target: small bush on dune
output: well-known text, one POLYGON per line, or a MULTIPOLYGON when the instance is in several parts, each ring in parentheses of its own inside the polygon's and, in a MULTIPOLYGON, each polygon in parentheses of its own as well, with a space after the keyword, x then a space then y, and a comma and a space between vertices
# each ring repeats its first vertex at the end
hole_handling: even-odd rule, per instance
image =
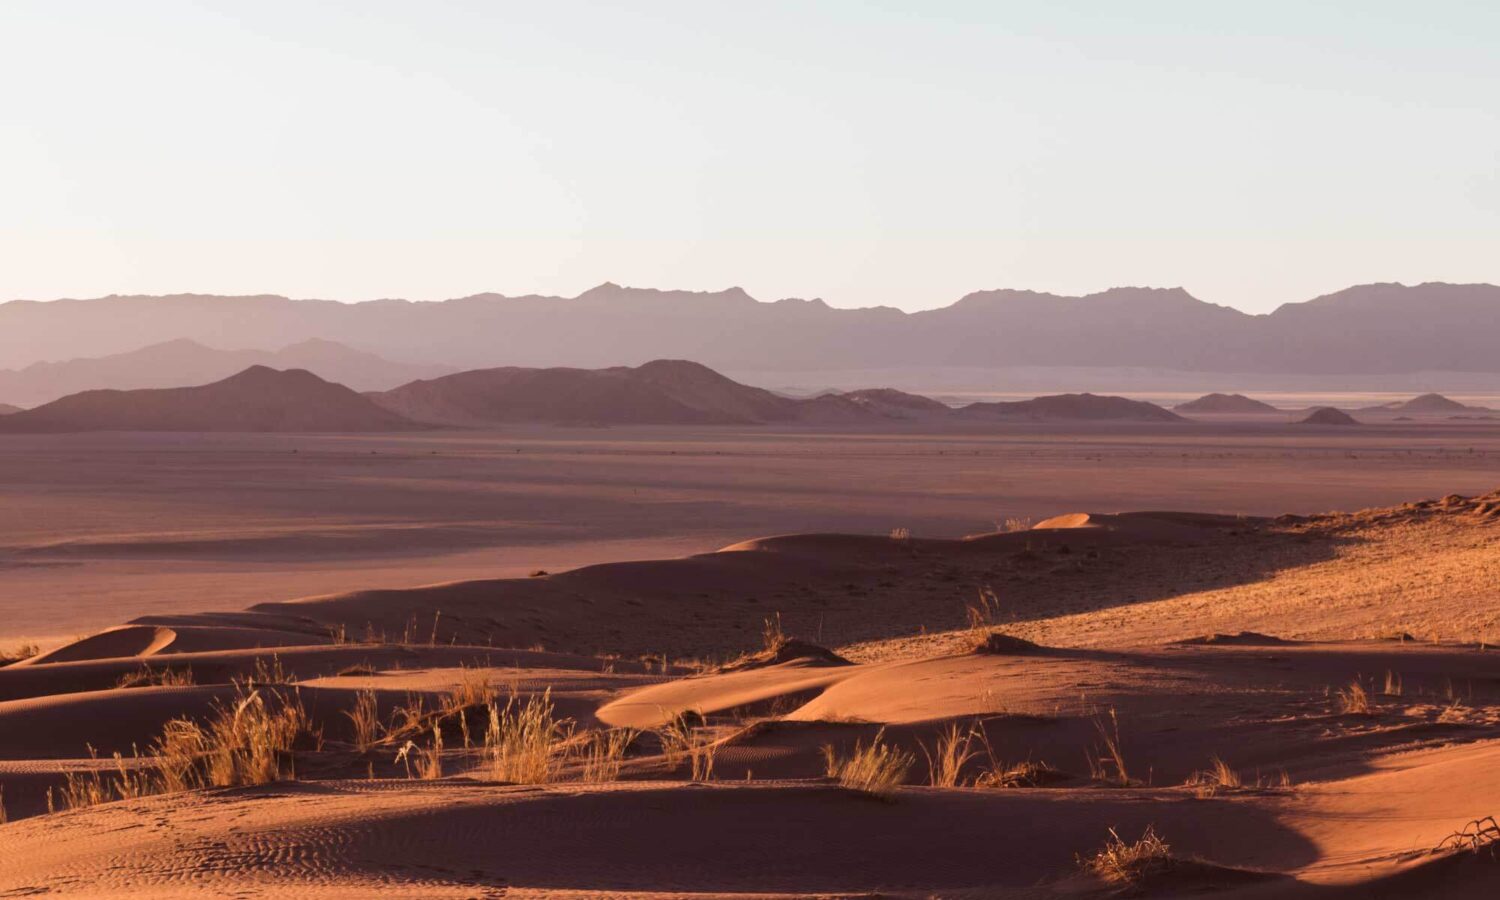
POLYGON ((883 743, 883 728, 867 747, 858 741, 848 756, 841 755, 830 745, 824 745, 825 774, 843 786, 885 799, 891 796, 896 786, 902 783, 915 760, 911 754, 883 743))

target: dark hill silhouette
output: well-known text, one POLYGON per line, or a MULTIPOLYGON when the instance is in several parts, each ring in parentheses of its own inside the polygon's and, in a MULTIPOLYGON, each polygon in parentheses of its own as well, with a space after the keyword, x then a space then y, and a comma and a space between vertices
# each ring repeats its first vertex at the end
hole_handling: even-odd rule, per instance
POLYGON ((553 368, 537 369, 513 367, 469 371, 411 383, 387 392, 368 395, 376 404, 418 422, 469 427, 517 422, 615 424, 753 424, 771 422, 810 422, 837 423, 875 420, 877 416, 838 396, 798 401, 734 381, 698 363, 680 360, 656 360, 635 368, 617 367, 602 369, 553 368))
POLYGON ((1427 393, 1405 401, 1398 401, 1367 408, 1365 411, 1378 412, 1392 412, 1426 414, 1443 414, 1473 412, 1488 412, 1488 408, 1467 406, 1437 393, 1427 393))
POLYGON ((255 365, 222 381, 196 387, 130 390, 93 390, 74 394, 45 405, 0 418, 0 432, 168 431, 197 432, 372 432, 408 430, 423 427, 378 406, 356 392, 302 370, 281 371, 255 365))
POLYGON ((1186 420, 1172 412, 1149 402, 1132 400, 1123 397, 1105 396, 1084 393, 1047 396, 1024 401, 972 403, 956 411, 962 418, 979 419, 1095 420, 1126 420, 1160 422, 1182 422, 1186 420))
POLYGON ((1296 424, 1323 425, 1338 425, 1343 426, 1360 424, 1357 420, 1344 411, 1331 407, 1318 407, 1313 409, 1304 417, 1296 421, 1296 424))
POLYGON ((1239 413, 1243 414, 1254 413, 1268 413, 1281 412, 1277 408, 1269 404, 1238 394, 1211 393, 1173 407, 1175 411, 1189 413, 1239 413))
POLYGON ((303 369, 356 390, 385 390, 418 378, 446 374, 452 367, 398 363, 330 341, 313 338, 275 351, 214 349, 184 337, 111 356, 36 363, 19 370, 0 371, 0 400, 34 406, 77 392, 99 388, 127 389, 196 386, 222 379, 256 364, 278 369, 303 369))
POLYGON ((40 360, 106 355, 182 337, 216 346, 272 346, 314 338, 339 341, 393 358, 459 367, 520 366, 608 367, 655 358, 692 358, 712 367, 745 371, 1024 366, 1143 367, 1164 370, 1323 375, 1408 373, 1423 371, 1500 373, 1500 286, 1367 284, 1256 316, 1202 302, 1181 289, 1118 288, 1079 298, 1006 290, 975 292, 944 308, 909 314, 892 308, 834 309, 815 299, 759 302, 738 288, 709 293, 639 289, 605 284, 572 298, 486 294, 434 303, 382 300, 352 304, 271 296, 227 297, 184 295, 0 303, 0 366, 16 367, 40 360))
POLYGON ((889 388, 875 388, 844 392, 836 395, 875 414, 894 419, 913 419, 943 417, 952 414, 953 409, 946 404, 930 398, 889 388))
POLYGON ((0 403, 0 416, 21 412, 23 408, 16 406, 4 403, 0 403))

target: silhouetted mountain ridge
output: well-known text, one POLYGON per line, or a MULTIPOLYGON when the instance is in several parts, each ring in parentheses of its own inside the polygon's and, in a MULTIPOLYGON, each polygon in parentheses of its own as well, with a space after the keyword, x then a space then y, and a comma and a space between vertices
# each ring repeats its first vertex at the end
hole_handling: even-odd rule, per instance
POLYGON ((218 346, 273 346, 315 338, 344 343, 394 358, 462 368, 508 366, 600 368, 659 358, 689 358, 717 369, 769 371, 951 366, 977 367, 1032 366, 1140 367, 1178 371, 1307 374, 1372 374, 1429 371, 1500 372, 1500 288, 1482 284, 1362 285, 1256 316, 1201 301, 1182 289, 1116 288, 1078 298, 1016 290, 977 291, 944 308, 911 313, 887 307, 836 310, 817 300, 758 301, 740 288, 709 292, 639 289, 604 283, 573 298, 485 294, 439 302, 380 300, 354 304, 267 296, 225 297, 185 295, 0 303, 0 365, 118 353, 181 337, 218 346))

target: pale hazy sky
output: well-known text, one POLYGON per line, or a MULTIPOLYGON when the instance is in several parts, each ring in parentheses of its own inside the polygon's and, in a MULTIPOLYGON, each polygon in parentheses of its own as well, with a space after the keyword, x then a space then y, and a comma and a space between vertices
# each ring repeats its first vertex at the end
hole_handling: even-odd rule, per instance
POLYGON ((1008 286, 1079 294, 1121 284, 1185 287, 1203 299, 1258 311, 1365 281, 1500 281, 1500 2, 1400 2, 803 2, 116 2, 0 0, 0 299, 171 292, 280 293, 301 297, 438 299, 484 291, 573 294, 602 281, 704 290, 740 285, 762 299, 821 296, 835 306, 937 307, 971 290, 1008 286))

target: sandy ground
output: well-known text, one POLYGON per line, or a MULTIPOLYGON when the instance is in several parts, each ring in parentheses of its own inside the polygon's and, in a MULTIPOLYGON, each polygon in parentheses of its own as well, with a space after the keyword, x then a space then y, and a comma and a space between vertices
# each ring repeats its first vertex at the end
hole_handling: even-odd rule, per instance
POLYGON ((1438 422, 1311 430, 1274 424, 1229 422, 1162 427, 1004 425, 943 434, 791 431, 774 429, 516 429, 502 433, 452 433, 391 437, 228 435, 127 435, 9 436, 0 441, 0 648, 27 639, 50 645, 137 615, 224 609, 309 595, 551 571, 612 560, 659 558, 709 551, 753 535, 814 531, 884 533, 903 527, 920 536, 953 537, 989 530, 1009 518, 1039 519, 1061 511, 1164 508, 1263 515, 1390 504, 1414 497, 1489 490, 1500 458, 1500 427, 1438 422))
POLYGON ((0 896, 159 896, 894 897, 1004 898, 1215 895, 1238 897, 1476 897, 1500 889, 1488 817, 1500 809, 1500 656, 1489 648, 1500 563, 1500 491, 1335 514, 1270 518, 1189 513, 1067 514, 1015 530, 954 539, 826 533, 746 540, 691 558, 609 563, 546 575, 336 594, 233 611, 146 615, 0 671, 0 783, 10 824, 0 825, 0 896), (134 796, 47 813, 69 782, 153 769, 150 747, 176 716, 199 720, 267 701, 294 697, 315 732, 288 752, 283 779, 268 784, 134 796), (551 704, 556 720, 545 784, 501 776, 484 721, 536 701, 551 704), (902 761, 890 787, 872 791, 830 777, 826 764, 877 744, 902 761), (1115 833, 1132 843, 1149 830, 1169 846, 1116 882, 1087 864, 1115 833), (580 748, 606 733, 632 735, 615 773, 590 777, 580 748), (119 679, 146 666, 191 675, 191 684, 121 686, 119 679), (374 744, 361 747, 351 714, 366 697, 382 725, 374 744), (436 754, 443 771, 419 778, 404 751, 436 754), (952 779, 941 778, 945 734, 962 749, 952 779), (793 640, 763 644, 768 617, 793 640))

